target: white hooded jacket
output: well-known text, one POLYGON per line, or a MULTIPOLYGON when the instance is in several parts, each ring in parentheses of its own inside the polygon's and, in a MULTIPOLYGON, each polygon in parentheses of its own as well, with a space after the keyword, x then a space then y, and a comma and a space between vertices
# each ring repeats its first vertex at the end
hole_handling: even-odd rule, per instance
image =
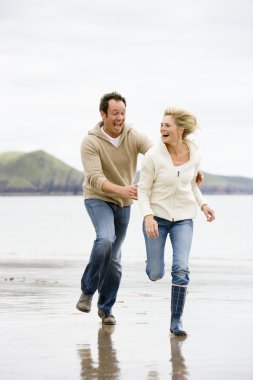
POLYGON ((171 221, 175 221, 195 218, 197 211, 197 204, 201 207, 206 202, 196 182, 196 176, 199 169, 200 160, 200 156, 198 148, 191 140, 183 140, 187 143, 190 154, 190 160, 184 164, 181 170, 177 170, 165 145, 161 140, 158 145, 153 147, 146 153, 140 174, 140 180, 138 186, 138 197, 139 203, 143 217, 151 214, 171 221))

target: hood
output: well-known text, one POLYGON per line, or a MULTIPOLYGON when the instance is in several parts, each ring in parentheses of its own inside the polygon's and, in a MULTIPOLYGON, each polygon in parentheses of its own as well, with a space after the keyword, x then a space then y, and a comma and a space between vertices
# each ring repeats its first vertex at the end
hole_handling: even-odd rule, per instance
MULTIPOLYGON (((88 131, 88 135, 93 135, 99 138, 101 138, 107 141, 108 141, 106 137, 101 130, 103 123, 101 120, 100 122, 96 124, 96 126, 92 129, 88 131)), ((121 134, 121 142, 127 134, 131 129, 131 127, 130 125, 125 123, 121 134)))
MULTIPOLYGON (((184 140, 186 143, 187 144, 190 151, 190 160, 187 162, 190 162, 196 158, 198 156, 199 150, 198 146, 192 140, 186 139, 184 140)), ((168 151, 165 144, 160 139, 159 145, 161 148, 159 149, 162 149, 163 153, 164 154, 168 155, 168 151)), ((169 157, 171 157, 170 154, 169 157)))
MULTIPOLYGON (((187 139, 184 140, 190 149, 191 152, 194 153, 198 151, 199 149, 197 145, 191 140, 187 139)), ((162 146, 164 151, 168 152, 166 146, 167 145, 163 143, 161 139, 159 141, 159 145, 162 146)))

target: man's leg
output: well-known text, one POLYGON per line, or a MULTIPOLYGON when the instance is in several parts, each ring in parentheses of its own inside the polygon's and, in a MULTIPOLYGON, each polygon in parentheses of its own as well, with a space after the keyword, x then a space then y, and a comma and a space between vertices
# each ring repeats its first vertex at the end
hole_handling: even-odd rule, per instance
POLYGON ((81 280, 81 289, 84 294, 92 296, 103 281, 103 270, 108 264, 111 254, 113 244, 115 240, 114 214, 112 209, 108 203, 99 199, 89 199, 85 201, 85 205, 96 232, 96 239, 94 242, 90 258, 81 280))
POLYGON ((99 282, 98 292, 99 290, 98 309, 104 312, 109 315, 113 306, 116 300, 117 294, 119 287, 122 274, 121 263, 121 247, 126 235, 128 225, 130 217, 130 206, 120 207, 114 204, 111 204, 114 214, 114 218, 115 232, 116 238, 113 244, 110 259, 108 266, 103 268, 103 281, 99 282))

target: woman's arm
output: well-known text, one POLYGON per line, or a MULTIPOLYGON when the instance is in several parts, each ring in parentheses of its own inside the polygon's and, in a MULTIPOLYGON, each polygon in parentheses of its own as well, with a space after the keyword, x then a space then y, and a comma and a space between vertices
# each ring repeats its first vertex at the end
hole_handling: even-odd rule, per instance
POLYGON ((215 220, 215 214, 214 210, 211 209, 208 204, 203 204, 201 207, 201 209, 204 213, 206 217, 208 222, 213 222, 211 221, 215 220))
POLYGON ((155 175, 155 171, 154 164, 152 160, 149 156, 145 156, 140 173, 140 179, 138 185, 138 201, 142 214, 144 218, 145 226, 146 233, 148 237, 155 238, 159 237, 158 228, 158 224, 154 218, 154 214, 152 209, 150 205, 150 198, 152 191, 152 187, 155 175))
POLYGON ((196 176, 198 171, 197 171, 191 184, 192 186, 192 190, 195 197, 197 203, 205 215, 207 219, 208 222, 213 222, 211 221, 215 220, 215 215, 214 211, 210 208, 202 194, 196 181, 196 176))

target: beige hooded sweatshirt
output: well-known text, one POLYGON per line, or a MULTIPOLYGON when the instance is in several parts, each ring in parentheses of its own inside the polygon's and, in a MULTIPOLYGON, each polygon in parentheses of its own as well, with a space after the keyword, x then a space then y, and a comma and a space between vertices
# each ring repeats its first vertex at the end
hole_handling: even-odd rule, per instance
POLYGON ((89 131, 87 135, 82 142, 81 147, 81 157, 84 169, 84 174, 85 178, 83 186, 84 199, 96 198, 115 203, 121 207, 130 205, 132 202, 131 200, 122 198, 115 194, 109 194, 102 191, 102 184, 107 180, 115 184, 122 186, 128 186, 132 184, 136 175, 137 157, 139 153, 145 154, 152 145, 149 139, 143 134, 138 132, 125 123, 120 139, 120 143, 117 148, 108 140, 106 136, 101 130, 102 122, 100 122, 93 129, 89 131))

